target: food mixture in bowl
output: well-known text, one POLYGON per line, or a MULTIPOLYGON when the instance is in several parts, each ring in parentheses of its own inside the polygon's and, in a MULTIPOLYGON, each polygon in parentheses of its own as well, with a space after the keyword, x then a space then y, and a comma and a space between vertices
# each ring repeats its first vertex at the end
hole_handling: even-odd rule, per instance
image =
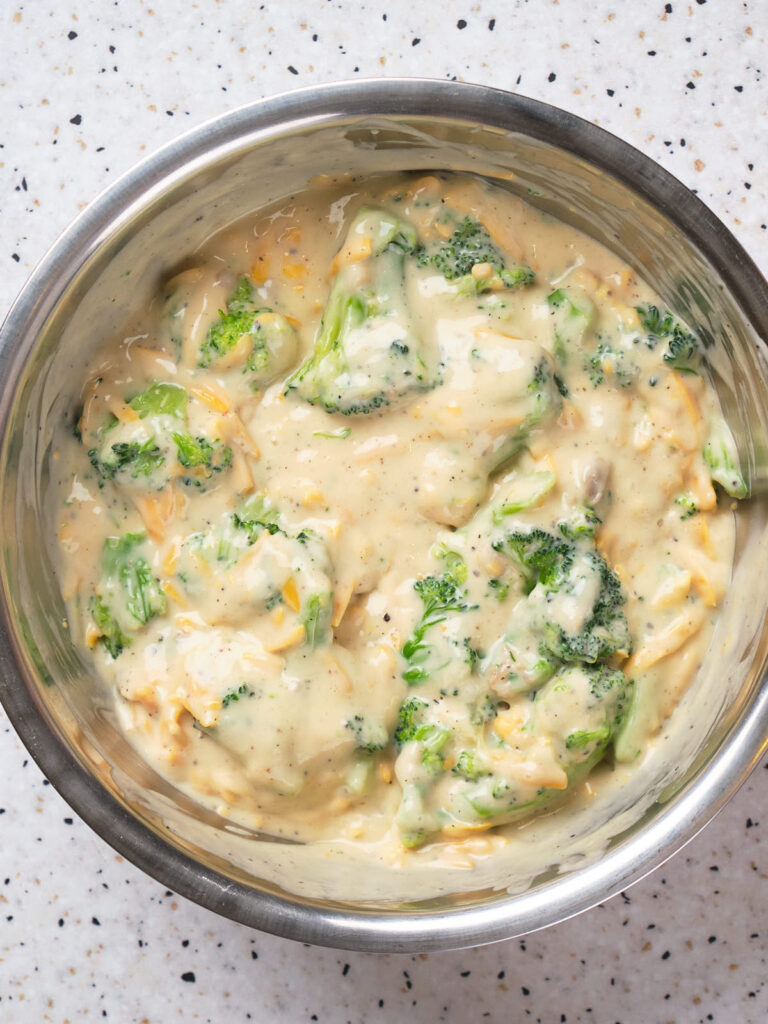
POLYGON ((84 645, 112 692, 122 728, 149 763, 189 794, 228 817, 269 834, 305 841, 334 839, 367 846, 393 863, 453 849, 488 831, 496 843, 528 816, 599 797, 600 781, 618 763, 641 766, 644 756, 701 665, 730 576, 734 542, 733 500, 746 494, 734 446, 706 372, 704 346, 618 258, 584 235, 482 180, 449 175, 326 181, 215 236, 169 280, 139 326, 96 354, 83 387, 74 433, 62 430, 53 462, 60 489, 60 571, 74 642, 84 645))

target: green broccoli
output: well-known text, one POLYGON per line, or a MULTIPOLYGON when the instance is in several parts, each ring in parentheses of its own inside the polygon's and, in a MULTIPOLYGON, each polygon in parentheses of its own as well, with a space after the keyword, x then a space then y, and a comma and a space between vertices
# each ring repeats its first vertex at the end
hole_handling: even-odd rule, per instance
POLYGON ((210 328, 201 346, 197 365, 206 368, 227 356, 244 336, 249 339, 250 347, 244 358, 242 372, 249 375, 249 383, 255 389, 261 387, 280 374, 292 361, 298 343, 295 331, 286 318, 268 308, 260 308, 255 300, 253 283, 246 277, 241 277, 227 305, 226 311, 220 310, 218 319, 210 328))
MULTIPOLYGON (((627 682, 622 672, 602 666, 567 666, 536 692, 531 707, 531 716, 524 730, 533 738, 541 737, 548 741, 567 780, 566 792, 580 782, 605 756, 610 744, 620 734, 631 698, 632 684, 627 682), (563 707, 568 707, 568 715, 563 714, 563 707)), ((461 821, 481 821, 493 818, 498 825, 524 817, 536 810, 540 811, 562 799, 563 791, 540 786, 535 788, 486 769, 473 751, 464 751, 452 772, 459 777, 444 812, 461 821)))
POLYGON ((187 433, 173 432, 172 436, 177 448, 177 457, 180 464, 193 472, 181 478, 183 484, 200 487, 216 473, 229 468, 232 461, 232 449, 218 440, 211 442, 202 437, 194 438, 187 433))
POLYGON ((397 723, 394 732, 394 741, 398 752, 408 742, 414 739, 421 726, 421 719, 424 709, 428 707, 428 702, 414 696, 406 699, 399 708, 397 723))
POLYGON ((165 596, 148 563, 139 550, 145 539, 145 533, 127 533, 120 537, 109 537, 105 540, 102 559, 102 577, 90 602, 90 610, 102 643, 115 659, 130 642, 129 632, 135 632, 152 618, 165 612, 167 605, 165 596))
POLYGON ((452 769, 453 773, 469 780, 475 780, 484 776, 492 774, 488 768, 479 758, 476 751, 468 750, 463 750, 460 754, 456 763, 452 769))
POLYGON ((569 351, 580 346, 583 342, 586 333, 593 321, 595 313, 593 304, 581 290, 569 288, 558 288, 547 296, 547 300, 553 325, 554 341, 553 352, 560 364, 564 366, 568 363, 569 351))
POLYGON ((424 250, 419 254, 419 263, 423 266, 432 265, 449 281, 453 282, 460 294, 480 294, 486 291, 531 284, 535 276, 530 267, 522 265, 511 267, 505 266, 505 258, 493 242, 486 228, 478 221, 470 217, 465 217, 448 240, 430 251, 424 250), (487 265, 491 268, 491 273, 481 278, 473 275, 473 267, 487 265))
POLYGON ((233 523, 239 530, 243 530, 247 534, 249 544, 253 544, 264 530, 273 535, 279 532, 284 532, 279 525, 279 513, 264 495, 258 494, 249 498, 233 516, 233 523))
POLYGON ((311 647, 315 648, 325 642, 329 632, 332 609, 332 601, 330 593, 317 593, 311 595, 302 606, 299 619, 305 630, 306 638, 305 642, 311 647))
POLYGON ((385 748, 389 741, 389 735, 385 727, 380 721, 361 715, 354 715, 351 719, 345 721, 345 727, 352 732, 357 748, 364 751, 373 752, 385 748))
POLYGON ((562 536, 575 541, 580 537, 594 538, 598 527, 602 521, 591 506, 585 505, 579 505, 572 508, 567 519, 558 522, 558 529, 562 536))
POLYGON ((131 638, 124 633, 116 619, 112 614, 108 606, 97 596, 93 596, 89 603, 89 610, 99 633, 99 640, 114 660, 116 659, 131 642, 131 638))
POLYGON ((394 742, 398 752, 408 743, 420 744, 421 751, 421 763, 424 776, 433 776, 443 769, 443 759, 441 752, 450 738, 452 732, 445 727, 426 720, 425 709, 429 709, 429 704, 417 698, 408 698, 401 705, 394 734, 394 742))
MULTIPOLYGON (((503 534, 503 539, 494 541, 493 548, 506 553, 516 561, 525 576, 524 589, 528 596, 527 605, 535 631, 541 634, 544 647, 562 661, 593 663, 606 660, 617 652, 630 652, 631 646, 628 623, 622 609, 625 600, 618 578, 594 546, 594 540, 585 533, 574 538, 558 537, 543 530, 521 524, 503 534), (560 608, 565 609, 574 595, 591 595, 591 606, 579 629, 574 632, 559 620, 560 608)), ((561 617, 568 621, 568 614, 561 617)))
POLYGON ((740 468, 739 456, 733 436, 726 422, 721 416, 717 416, 710 425, 708 437, 702 452, 705 461, 709 469, 712 480, 720 484, 729 496, 736 498, 744 498, 748 493, 748 488, 740 468))
POLYGON ((629 708, 632 685, 620 670, 601 665, 597 666, 566 666, 538 692, 534 700, 531 730, 535 733, 546 730, 556 738, 560 762, 568 774, 570 785, 577 777, 584 777, 604 755, 611 740, 619 733, 629 708), (563 706, 570 708, 568 716, 563 715, 563 706), (563 727, 567 721, 567 732, 563 727))
POLYGON ((593 387, 598 387, 605 381, 606 377, 611 378, 622 388, 627 388, 633 385, 639 373, 639 368, 623 351, 614 348, 604 342, 600 342, 594 354, 586 360, 584 368, 588 374, 593 387))
POLYGON ((351 224, 347 237, 347 247, 363 239, 370 239, 370 254, 364 260, 342 266, 333 283, 311 354, 286 382, 285 393, 295 390, 306 402, 322 406, 327 412, 347 415, 370 413, 412 392, 425 390, 432 386, 432 377, 422 354, 422 344, 414 331, 405 289, 405 259, 418 245, 417 232, 410 224, 384 210, 367 208, 360 211, 351 224))
POLYGON ((689 330, 668 310, 662 311, 654 305, 636 307, 643 328, 646 333, 646 343, 652 350, 660 340, 667 343, 662 357, 664 362, 680 372, 698 373, 701 356, 701 341, 689 330))
POLYGON ((188 394, 184 387, 168 382, 154 381, 142 392, 133 397, 128 404, 137 412, 142 419, 148 416, 168 416, 178 419, 185 419, 188 401, 188 394))
POLYGON ((557 481, 554 473, 547 471, 542 471, 520 476, 513 479, 508 488, 503 502, 493 509, 492 518, 495 524, 501 524, 507 516, 514 514, 528 507, 538 505, 554 487, 557 481))
POLYGON ((472 607, 467 600, 467 593, 462 584, 466 577, 466 567, 462 559, 458 556, 459 561, 439 576, 429 576, 416 582, 414 588, 422 600, 423 608, 422 616, 400 651, 409 666, 403 673, 403 679, 410 685, 421 683, 432 673, 427 663, 434 646, 425 640, 427 631, 445 620, 449 613, 469 611, 472 607))
POLYGON ((88 454, 91 464, 98 474, 100 485, 120 474, 126 474, 135 480, 152 477, 165 462, 165 458, 152 437, 146 441, 116 442, 101 450, 95 448, 89 449, 88 454))
MULTIPOLYGON (((136 439, 122 440, 115 439, 119 425, 116 417, 110 414, 96 432, 97 445, 89 449, 88 456, 98 476, 100 487, 106 481, 119 478, 144 481, 148 485, 152 484, 162 486, 166 477, 158 472, 166 461, 166 456, 153 435, 143 440, 136 439)), ((185 388, 171 383, 154 381, 142 392, 133 397, 127 404, 138 413, 140 418, 155 417, 183 420, 186 415, 188 396, 185 388)))
POLYGON ((111 414, 95 433, 97 444, 88 451, 91 463, 97 473, 100 487, 106 480, 121 483, 136 481, 144 486, 159 489, 166 485, 173 474, 174 463, 190 471, 181 475, 181 481, 184 485, 202 487, 214 474, 231 467, 232 451, 220 441, 191 436, 185 428, 189 398, 185 387, 168 382, 153 381, 147 388, 133 397, 128 403, 144 423, 130 422, 119 423, 111 414))

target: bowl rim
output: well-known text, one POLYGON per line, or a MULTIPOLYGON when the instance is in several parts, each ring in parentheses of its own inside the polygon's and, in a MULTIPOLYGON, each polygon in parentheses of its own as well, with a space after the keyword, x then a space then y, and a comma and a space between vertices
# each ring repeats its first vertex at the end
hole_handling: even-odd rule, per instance
MULTIPOLYGON (((763 680, 750 705, 742 709, 730 731, 711 754, 704 773, 701 765, 644 831, 641 851, 635 842, 621 842, 596 861, 561 876, 541 889, 500 898, 489 905, 438 912, 389 912, 342 905, 321 908, 290 897, 261 892, 205 866, 143 824, 114 798, 75 758, 51 716, 25 679, 25 661, 3 584, 0 594, 0 699, 20 738, 50 783, 97 834, 122 855, 169 889, 236 921, 281 936, 337 948, 381 952, 405 952, 453 949, 511 938, 560 922, 609 898, 652 871, 698 833, 744 782, 768 745, 768 687, 763 680)), ((604 171, 653 204, 684 232, 715 270, 758 335, 768 339, 768 284, 742 246, 703 202, 667 171, 625 141, 576 115, 537 100, 487 86, 419 78, 379 78, 336 82, 278 94, 214 117, 162 146, 109 185, 63 232, 29 277, 0 329, 0 442, 4 437, 9 413, 26 359, 49 315, 83 263, 118 230, 127 217, 198 166, 203 166, 227 152, 285 133, 292 127, 361 117, 428 118, 436 123, 464 121, 524 135, 558 146, 604 171)))

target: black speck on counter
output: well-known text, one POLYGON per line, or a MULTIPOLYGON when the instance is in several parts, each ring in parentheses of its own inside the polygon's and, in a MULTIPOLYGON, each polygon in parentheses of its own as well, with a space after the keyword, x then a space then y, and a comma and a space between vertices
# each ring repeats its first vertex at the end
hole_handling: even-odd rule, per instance
POLYGON ((554 72, 550 72, 548 76, 548 81, 553 83, 556 79, 556 73, 554 72))
POLYGON ((181 976, 181 980, 187 983, 193 983, 197 980, 193 971, 184 972, 181 976))
POLYGON ((74 30, 70 30, 67 37, 70 41, 75 39, 78 37, 78 33, 74 30))
POLYGON ((461 30, 465 29, 467 26, 467 22, 463 19, 459 19, 457 22, 457 27, 460 31, 461 30))
POLYGON ((74 125, 80 125, 82 122, 82 117, 79 113, 70 118, 70 123, 74 125))
POLYGON ((488 30, 490 31, 494 31, 496 20, 495 18, 491 18, 488 23, 488 30))
POLYGON ((420 44, 421 40, 422 39, 418 37, 414 37, 411 44, 413 48, 414 47, 420 44))
POLYGON ((287 69, 290 73, 294 75, 298 75, 299 73, 297 69, 292 65, 287 65, 287 69))

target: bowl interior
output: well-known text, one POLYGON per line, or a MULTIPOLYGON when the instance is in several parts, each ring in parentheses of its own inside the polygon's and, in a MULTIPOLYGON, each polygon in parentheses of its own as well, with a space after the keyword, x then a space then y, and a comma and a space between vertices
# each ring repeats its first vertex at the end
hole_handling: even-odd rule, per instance
POLYGON ((741 295, 714 249, 736 245, 710 214, 695 241, 683 228, 704 215, 697 200, 639 154, 588 125, 509 98, 489 125, 472 119, 478 96, 444 105, 395 103, 384 94, 355 111, 331 94, 325 102, 249 108, 183 139, 119 183, 67 234, 39 271, 6 324, 0 355, 6 424, 0 467, 0 514, 5 525, 1 569, 7 619, 0 658, 0 695, 29 749, 81 814, 107 839, 171 887, 247 923, 314 941, 376 949, 452 947, 520 933, 567 916, 616 891, 663 859, 711 816, 757 757, 766 728, 765 664, 768 646, 765 512, 759 502, 744 503, 739 512, 734 580, 705 666, 642 770, 627 784, 610 788, 603 807, 576 813, 565 828, 557 814, 520 828, 511 858, 470 870, 416 870, 396 878, 351 849, 333 847, 321 858, 309 848, 256 835, 193 803, 142 761, 117 728, 109 698, 71 641, 56 577, 55 530, 49 469, 55 425, 74 416, 77 386, 94 347, 130 328, 168 273, 215 231, 304 187, 319 173, 365 175, 382 172, 447 169, 480 174, 602 242, 630 264, 704 338, 715 384, 751 475, 765 460, 768 419, 764 347, 755 330, 767 321, 765 290, 741 295), (740 729, 743 743, 738 756, 731 749, 740 729), (453 116, 423 113, 425 109, 459 111, 453 116))

